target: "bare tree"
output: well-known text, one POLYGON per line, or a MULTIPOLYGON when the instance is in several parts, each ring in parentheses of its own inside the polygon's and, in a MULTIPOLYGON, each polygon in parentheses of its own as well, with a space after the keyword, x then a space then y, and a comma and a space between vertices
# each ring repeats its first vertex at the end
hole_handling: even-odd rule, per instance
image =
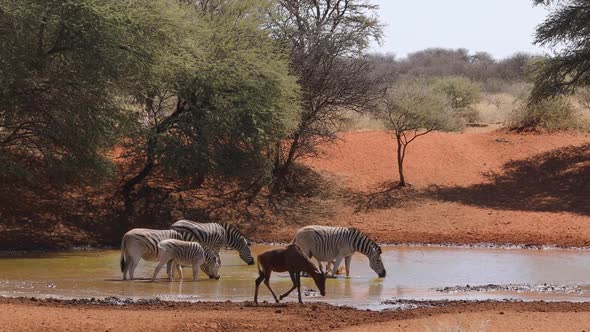
POLYGON ((274 16, 273 28, 275 39, 285 42, 290 51, 291 69, 298 77, 298 82, 302 89, 302 112, 297 129, 292 134, 287 144, 277 146, 277 153, 274 170, 275 176, 281 183, 287 177, 295 160, 305 155, 315 154, 318 144, 335 140, 337 131, 344 118, 343 111, 364 111, 368 104, 376 98, 380 79, 371 74, 371 63, 365 53, 371 41, 381 39, 381 27, 374 13, 378 7, 363 0, 280 0, 274 16))
POLYGON ((388 90, 379 105, 376 116, 384 122, 386 127, 396 139, 397 147, 397 163, 399 175, 398 187, 402 187, 407 185, 403 169, 408 145, 416 139, 433 131, 450 131, 459 130, 461 126, 448 103, 445 96, 418 82, 402 82, 388 90))

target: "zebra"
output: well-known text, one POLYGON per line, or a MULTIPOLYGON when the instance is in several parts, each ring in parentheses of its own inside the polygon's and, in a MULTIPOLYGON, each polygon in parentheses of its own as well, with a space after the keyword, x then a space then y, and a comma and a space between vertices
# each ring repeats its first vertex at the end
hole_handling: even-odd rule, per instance
POLYGON ((174 239, 168 239, 158 243, 158 259, 159 263, 155 269, 151 280, 154 281, 164 264, 172 263, 168 276, 169 280, 173 281, 173 271, 177 269, 182 281, 183 277, 181 265, 192 265, 193 275, 194 281, 197 281, 197 277, 199 266, 208 275, 210 279, 214 279, 218 280, 220 277, 219 272, 220 258, 210 249, 203 246, 196 242, 190 242, 174 239))
POLYGON ((346 270, 346 276, 349 276, 351 257, 357 251, 367 256, 370 262, 370 266, 377 274, 381 278, 386 277, 386 271, 381 257, 382 251, 379 245, 370 239, 363 233, 357 229, 352 227, 336 227, 312 225, 306 226, 298 230, 292 242, 298 244, 302 249, 304 253, 310 257, 315 257, 318 262, 320 270, 322 270, 321 262, 329 262, 334 260, 334 264, 332 270, 332 275, 335 276, 343 258, 345 260, 346 270))
MULTIPOLYGON (((165 240, 174 239, 188 241, 196 241, 189 233, 181 233, 174 230, 159 230, 140 228, 136 228, 127 232, 123 237, 121 244, 121 250, 120 267, 123 274, 123 280, 127 280, 128 273, 130 280, 134 280, 134 272, 139 262, 142 258, 147 261, 157 261, 159 252, 158 243, 165 240)), ((168 274, 170 274, 171 265, 166 266, 168 274)))
POLYGON ((187 220, 180 220, 171 225, 171 229, 183 234, 187 234, 196 239, 196 241, 218 253, 223 246, 228 246, 232 249, 237 250, 241 259, 249 265, 253 265, 254 261, 249 246, 249 242, 243 234, 235 227, 229 224, 207 223, 199 223, 187 220))

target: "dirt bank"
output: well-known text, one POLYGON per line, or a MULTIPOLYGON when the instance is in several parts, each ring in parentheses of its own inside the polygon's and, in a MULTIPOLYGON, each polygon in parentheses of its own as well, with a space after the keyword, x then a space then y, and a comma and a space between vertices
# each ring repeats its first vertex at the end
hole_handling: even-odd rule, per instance
POLYGON ((469 330, 504 331, 525 331, 533 328, 537 331, 580 330, 589 326, 590 318, 590 303, 505 303, 495 302, 473 303, 462 302, 430 303, 433 307, 402 311, 371 312, 320 304, 299 305, 290 303, 278 306, 266 304, 258 307, 247 303, 178 303, 162 302, 121 306, 113 305, 78 303, 63 301, 34 301, 26 299, 0 299, 0 325, 3 331, 114 331, 188 331, 207 330, 230 331, 308 331, 343 329, 350 331, 392 331, 457 330, 469 330))
POLYGON ((396 179, 393 140, 384 132, 361 132, 344 134, 338 144, 323 148, 324 158, 305 160, 307 164, 342 187, 343 191, 326 199, 309 203, 299 211, 292 212, 294 216, 281 221, 271 220, 256 232, 257 237, 264 240, 290 240, 294 230, 305 224, 327 224, 357 227, 382 242, 452 243, 547 244, 576 247, 590 245, 590 137, 586 135, 518 135, 497 131, 491 132, 458 134, 432 133, 415 141, 408 151, 406 166, 407 179, 412 185, 410 189, 388 191, 388 183, 396 179))
MULTIPOLYGON (((318 194, 289 197, 271 209, 265 199, 250 206, 251 210, 244 214, 235 213, 232 203, 221 204, 212 220, 236 223, 241 230, 254 241, 275 242, 290 242, 297 228, 312 224, 357 227, 378 241, 392 243, 474 244, 483 243, 541 245, 554 245, 566 247, 590 247, 590 136, 582 134, 518 135, 499 131, 461 133, 431 133, 416 140, 409 148, 406 163, 406 177, 411 187, 401 190, 389 190, 397 175, 394 162, 395 149, 393 140, 385 131, 343 133, 337 144, 324 146, 322 157, 301 161, 319 173, 323 179, 314 182, 325 183, 318 194)), ((96 217, 76 205, 65 206, 57 199, 51 207, 43 208, 54 212, 0 223, 0 249, 49 249, 88 245, 117 245, 123 232, 121 221, 96 217), (63 219, 57 211, 75 211, 70 221, 63 219)), ((149 208, 136 208, 143 215, 134 223, 134 227, 167 228, 173 221, 183 218, 203 221, 208 219, 202 212, 208 210, 202 205, 206 192, 182 192, 145 201, 167 203, 160 207, 156 204, 149 208), (172 196, 176 197, 173 204, 165 200, 172 196)))

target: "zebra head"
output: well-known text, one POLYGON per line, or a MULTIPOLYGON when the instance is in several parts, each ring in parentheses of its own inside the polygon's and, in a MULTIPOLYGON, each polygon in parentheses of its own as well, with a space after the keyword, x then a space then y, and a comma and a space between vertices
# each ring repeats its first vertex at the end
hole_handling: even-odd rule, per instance
POLYGON ((226 244, 231 248, 238 251, 241 259, 249 265, 254 265, 254 259, 249 248, 250 244, 246 237, 236 228, 229 224, 223 224, 226 231, 226 244))
POLYGON ((353 227, 348 227, 349 232, 351 241, 354 242, 355 249, 359 251, 365 255, 369 258, 370 267, 377 273, 380 278, 386 277, 386 271, 381 257, 382 251, 380 246, 366 235, 359 230, 353 227))
POLYGON ((214 279, 218 280, 220 278, 219 269, 221 262, 219 256, 212 250, 207 247, 203 246, 205 261, 200 265, 201 270, 209 276, 209 279, 214 279))
POLYGON ((369 261, 371 269, 375 271, 378 274, 379 278, 384 278, 386 275, 386 271, 381 256, 382 252, 381 248, 377 245, 375 245, 371 251, 371 253, 369 256, 369 261))

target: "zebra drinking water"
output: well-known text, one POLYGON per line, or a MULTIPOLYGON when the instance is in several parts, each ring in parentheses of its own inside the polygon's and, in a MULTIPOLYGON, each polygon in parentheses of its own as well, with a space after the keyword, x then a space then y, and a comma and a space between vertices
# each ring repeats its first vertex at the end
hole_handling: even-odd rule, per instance
MULTIPOLYGON (((159 252, 158 243, 164 240, 171 239, 190 241, 188 234, 183 234, 173 230, 159 230, 140 228, 136 228, 127 232, 123 237, 121 244, 121 257, 120 264, 123 275, 123 280, 127 280, 127 273, 132 281, 134 278, 134 272, 139 262, 142 258, 147 261, 157 261, 159 252)), ((168 273, 170 273, 170 266, 168 266, 168 273)))
POLYGON ((171 228, 176 231, 183 234, 189 235, 204 246, 206 246, 218 253, 223 246, 227 246, 238 251, 241 259, 249 265, 254 265, 254 259, 251 254, 248 241, 244 235, 236 228, 229 224, 207 223, 199 223, 187 220, 181 220, 172 224, 171 228))
POLYGON ((298 244, 306 255, 310 257, 315 257, 318 262, 320 270, 322 269, 321 262, 329 262, 334 260, 334 265, 332 271, 332 275, 336 275, 339 266, 344 258, 346 267, 346 275, 349 276, 350 270, 351 256, 357 251, 367 256, 370 262, 370 266, 378 275, 381 278, 385 277, 386 273, 381 256, 381 247, 356 228, 321 226, 313 225, 304 227, 298 230, 292 242, 298 244))
POLYGON ((158 256, 159 263, 155 269, 152 279, 153 282, 164 264, 172 263, 168 277, 171 282, 173 279, 173 271, 177 269, 182 280, 183 278, 181 265, 192 265, 193 275, 194 281, 197 281, 197 277, 199 266, 208 275, 210 279, 220 279, 219 271, 220 259, 211 249, 202 246, 196 242, 190 242, 173 239, 169 239, 159 242, 158 247, 159 251, 158 256))

